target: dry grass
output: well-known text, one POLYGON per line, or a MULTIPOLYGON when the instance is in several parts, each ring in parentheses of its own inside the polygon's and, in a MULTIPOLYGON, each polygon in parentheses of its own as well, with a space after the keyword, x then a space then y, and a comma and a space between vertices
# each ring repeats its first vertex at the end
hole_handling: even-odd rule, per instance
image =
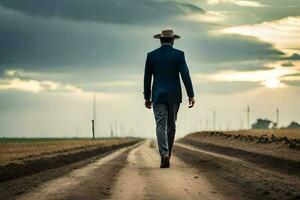
POLYGON ((38 140, 32 139, 18 139, 16 140, 2 139, 0 143, 0 166, 5 165, 12 162, 22 162, 23 160, 35 158, 43 156, 50 156, 55 154, 64 153, 72 151, 76 151, 81 150, 88 148, 94 148, 98 146, 109 146, 126 142, 131 139, 99 139, 95 140, 85 139, 56 139, 58 140, 52 139, 45 140, 37 139, 38 140))
POLYGON ((259 136, 266 135, 271 136, 273 135, 279 137, 286 137, 292 139, 300 139, 300 129, 250 129, 252 130, 247 130, 231 131, 227 131, 226 134, 237 134, 246 135, 259 136))

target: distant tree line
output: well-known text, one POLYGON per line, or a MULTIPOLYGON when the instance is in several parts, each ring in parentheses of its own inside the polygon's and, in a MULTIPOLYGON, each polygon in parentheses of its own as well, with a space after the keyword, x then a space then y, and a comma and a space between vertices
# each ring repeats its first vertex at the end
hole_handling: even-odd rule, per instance
POLYGON ((286 127, 289 128, 300 128, 300 124, 296 122, 292 121, 294 122, 292 122, 286 127))
MULTIPOLYGON (((277 128, 277 123, 267 119, 263 119, 259 118, 256 122, 252 124, 252 129, 264 129, 277 128)), ((285 128, 295 129, 300 128, 300 124, 294 121, 292 122, 286 127, 285 128)))

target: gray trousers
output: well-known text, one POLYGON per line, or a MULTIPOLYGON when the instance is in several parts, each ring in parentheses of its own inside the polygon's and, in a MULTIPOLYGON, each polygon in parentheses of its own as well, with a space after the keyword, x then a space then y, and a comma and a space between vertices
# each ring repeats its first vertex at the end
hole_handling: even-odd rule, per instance
POLYGON ((159 150, 160 155, 162 156, 167 154, 170 158, 174 141, 176 129, 176 125, 177 115, 179 108, 180 104, 157 104, 153 103, 153 108, 156 124, 156 131, 157 139, 159 150))

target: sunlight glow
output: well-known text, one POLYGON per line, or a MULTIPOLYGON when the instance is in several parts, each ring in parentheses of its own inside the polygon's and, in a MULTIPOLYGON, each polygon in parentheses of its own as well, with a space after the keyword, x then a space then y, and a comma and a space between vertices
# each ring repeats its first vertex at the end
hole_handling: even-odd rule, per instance
POLYGON ((272 89, 279 88, 280 88, 286 85, 285 84, 280 82, 281 79, 286 81, 290 81, 299 80, 296 75, 300 72, 297 69, 293 68, 281 67, 277 67, 277 68, 265 70, 247 71, 237 71, 233 70, 221 71, 217 73, 213 74, 199 74, 195 76, 200 80, 204 80, 220 82, 256 82, 260 83, 265 86, 272 89))
POLYGON ((281 68, 277 68, 277 69, 266 70, 246 71, 237 71, 233 70, 221 71, 220 72, 215 74, 201 75, 196 75, 200 78, 209 80, 214 81, 225 81, 232 82, 236 81, 261 82, 271 78, 278 78, 286 75, 290 75, 298 73, 298 70, 292 69, 281 68))
POLYGON ((269 78, 271 79, 267 79, 264 83, 264 85, 271 89, 274 89, 279 88, 281 83, 279 79, 277 78, 269 78))

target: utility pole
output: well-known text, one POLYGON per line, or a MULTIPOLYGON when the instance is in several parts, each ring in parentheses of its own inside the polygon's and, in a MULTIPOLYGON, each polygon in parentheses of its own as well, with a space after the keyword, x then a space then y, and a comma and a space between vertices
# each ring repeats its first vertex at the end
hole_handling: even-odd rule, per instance
POLYGON ((93 136, 92 134, 93 139, 95 139, 95 125, 96 111, 96 104, 95 97, 95 93, 93 93, 93 112, 92 127, 92 132, 93 136))
POLYGON ((119 137, 124 135, 125 134, 124 131, 124 127, 123 123, 119 123, 119 137))
POLYGON ((206 119, 206 131, 208 131, 208 127, 209 121, 210 120, 206 119))
POLYGON ((277 107, 276 112, 276 127, 278 130, 279 126, 279 110, 277 107))
POLYGON ((113 138, 114 137, 113 132, 113 126, 111 124, 110 128, 111 138, 113 138))
POLYGON ((94 119, 91 120, 92 124, 92 138, 95 139, 95 125, 94 121, 95 123, 94 119))
POLYGON ((117 137, 117 134, 118 122, 116 118, 115 123, 115 137, 117 137))
POLYGON ((216 131, 216 126, 215 128, 216 124, 216 113, 214 109, 213 111, 213 131, 216 131))
POLYGON ((248 104, 247 109, 247 124, 249 130, 250 128, 250 108, 248 104))
POLYGON ((203 130, 202 129, 202 120, 200 118, 199 125, 199 131, 203 130))
POLYGON ((229 122, 227 125, 227 131, 230 131, 231 125, 229 122))
POLYGON ((243 120, 241 120, 240 129, 241 130, 243 130, 244 126, 243 128, 244 124, 243 120))

